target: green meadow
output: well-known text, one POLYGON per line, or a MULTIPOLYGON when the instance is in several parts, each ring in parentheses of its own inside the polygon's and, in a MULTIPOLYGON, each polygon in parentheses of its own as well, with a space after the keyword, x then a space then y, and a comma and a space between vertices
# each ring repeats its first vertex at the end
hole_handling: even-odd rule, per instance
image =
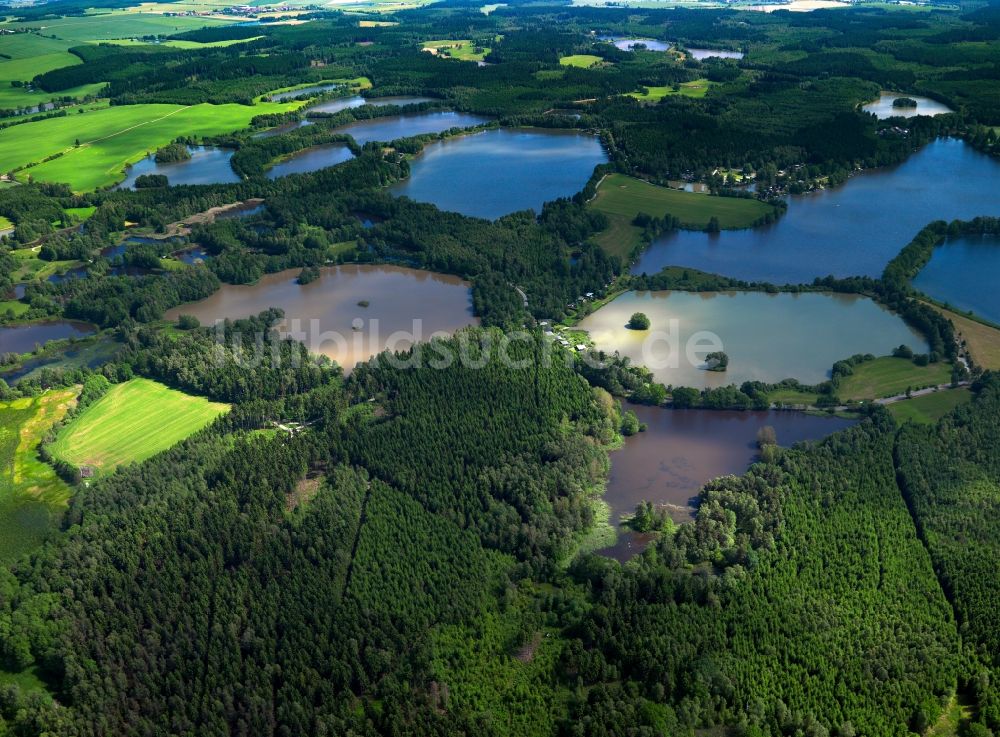
POLYGON ((698 79, 675 86, 652 86, 643 88, 643 91, 628 93, 630 97, 646 102, 656 102, 666 97, 677 95, 685 97, 704 98, 712 84, 708 79, 698 79))
POLYGON ((284 103, 261 103, 251 106, 235 104, 212 105, 206 103, 190 106, 166 104, 147 104, 116 106, 14 126, 0 131, 0 172, 18 169, 17 178, 68 183, 75 191, 87 191, 110 186, 121 180, 127 164, 140 160, 148 152, 169 143, 180 136, 212 136, 246 127, 254 116, 291 110, 301 106, 300 102, 284 103))
POLYGON ((869 401, 880 398, 902 394, 909 388, 915 389, 948 383, 951 378, 951 364, 940 362, 921 367, 908 359, 886 356, 855 366, 853 374, 843 379, 838 389, 838 395, 845 400, 869 401))
POLYGON ((898 423, 912 422, 923 424, 932 424, 959 406, 971 402, 972 394, 966 389, 944 390, 902 401, 893 403, 887 406, 889 410, 898 423))
POLYGON ((583 68, 589 68, 601 62, 602 58, 598 56, 585 54, 577 54, 563 57, 558 60, 561 66, 569 66, 583 68))
POLYGON ((119 465, 142 461, 170 447, 206 426, 229 409, 228 405, 185 394, 150 380, 138 378, 113 386, 105 395, 88 407, 63 428, 50 447, 53 456, 77 466, 91 466, 101 470, 111 470, 119 465))
POLYGON ((38 75, 54 69, 79 64, 81 59, 67 52, 67 43, 33 34, 0 35, 0 53, 9 59, 0 60, 0 109, 28 107, 45 103, 55 99, 70 97, 78 98, 88 94, 95 94, 104 86, 100 84, 85 85, 56 93, 47 93, 41 90, 29 91, 22 87, 13 87, 10 82, 26 82, 38 75))
POLYGON ((640 212, 659 217, 669 214, 679 219, 685 228, 704 229, 712 217, 717 217, 721 229, 735 229, 748 227, 771 210, 771 206, 755 199, 720 197, 661 187, 621 174, 610 174, 601 183, 591 206, 605 214, 610 226, 594 239, 610 253, 626 256, 641 242, 642 230, 631 223, 640 212))
POLYGON ((71 495, 71 488, 57 476, 52 468, 38 458, 38 447, 44 434, 65 415, 75 399, 76 391, 72 389, 50 390, 38 397, 19 399, 0 403, 0 561, 7 561, 34 549, 56 529, 59 517, 71 495))
MULTIPOLYGON (((210 26, 231 25, 235 20, 201 16, 168 17, 160 14, 113 10, 88 15, 46 19, 44 23, 44 36, 53 36, 67 48, 84 43, 106 40, 137 38, 145 36, 165 36, 210 26)), ((39 21, 7 23, 2 26, 13 30, 38 29, 39 21)))

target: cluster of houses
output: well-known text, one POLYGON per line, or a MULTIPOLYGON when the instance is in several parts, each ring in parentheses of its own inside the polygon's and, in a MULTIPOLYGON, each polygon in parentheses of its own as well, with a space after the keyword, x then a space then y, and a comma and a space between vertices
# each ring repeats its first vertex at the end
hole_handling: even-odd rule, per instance
POLYGON ((172 11, 164 12, 163 15, 169 17, 210 16, 220 14, 248 18, 256 18, 262 11, 273 12, 288 12, 297 9, 287 5, 261 7, 257 7, 246 5, 237 5, 223 8, 221 10, 199 11, 172 11))
POLYGON ((589 346, 583 343, 573 344, 563 335, 559 334, 557 330, 561 331, 563 329, 557 326, 555 330, 550 326, 550 322, 546 320, 539 322, 539 326, 543 329, 543 334, 565 348, 579 352, 587 351, 589 346))

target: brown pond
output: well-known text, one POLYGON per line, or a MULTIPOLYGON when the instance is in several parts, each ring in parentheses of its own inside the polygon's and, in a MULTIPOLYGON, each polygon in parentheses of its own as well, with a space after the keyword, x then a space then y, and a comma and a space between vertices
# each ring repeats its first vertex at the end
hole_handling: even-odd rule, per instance
MULTIPOLYGON (((646 500, 668 507, 675 521, 682 522, 690 519, 694 511, 692 504, 702 486, 710 480, 719 476, 743 473, 757 458, 756 432, 762 427, 773 426, 779 444, 785 447, 804 440, 817 440, 851 425, 854 421, 828 416, 817 416, 794 412, 755 412, 692 410, 676 410, 634 405, 627 405, 647 427, 646 431, 626 439, 624 447, 611 454, 612 467, 604 499, 611 507, 611 523, 617 527, 623 515, 631 514, 639 502, 646 500)), ((615 545, 598 552, 624 562, 644 548, 651 536, 621 530, 615 545)))
POLYGON ((196 316, 206 327, 226 318, 239 319, 255 315, 271 307, 282 308, 286 319, 277 327, 285 335, 292 335, 306 344, 311 352, 329 356, 347 370, 387 348, 403 351, 417 341, 426 341, 435 333, 451 333, 465 326, 479 323, 473 315, 469 284, 456 277, 391 265, 343 265, 321 268, 321 277, 306 285, 297 284, 298 268, 266 275, 253 285, 226 285, 206 299, 171 309, 164 316, 171 321, 183 314, 196 316))

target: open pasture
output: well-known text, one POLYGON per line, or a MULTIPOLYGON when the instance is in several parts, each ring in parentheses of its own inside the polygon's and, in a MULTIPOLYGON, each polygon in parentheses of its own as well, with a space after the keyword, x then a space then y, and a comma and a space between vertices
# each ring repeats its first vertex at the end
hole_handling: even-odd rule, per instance
POLYGON ((91 466, 101 470, 110 470, 119 465, 142 461, 168 448, 204 427, 229 409, 228 405, 185 394, 150 380, 138 378, 112 387, 108 393, 88 407, 62 430, 50 448, 54 456, 77 466, 91 466))

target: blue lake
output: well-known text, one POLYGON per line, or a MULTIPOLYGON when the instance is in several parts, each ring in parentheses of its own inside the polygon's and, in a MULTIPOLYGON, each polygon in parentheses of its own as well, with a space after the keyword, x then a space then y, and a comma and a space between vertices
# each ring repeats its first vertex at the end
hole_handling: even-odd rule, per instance
POLYGON ((949 241, 935 249, 932 258, 912 282, 914 286, 936 300, 947 303, 961 311, 968 311, 996 323, 1000 322, 1000 237, 964 237, 949 241))
POLYGON ((489 122, 489 118, 481 116, 451 111, 417 113, 358 121, 335 129, 336 133, 351 134, 360 146, 371 141, 389 142, 393 140, 419 135, 444 132, 453 128, 469 128, 489 122))
POLYGON ((274 179, 291 174, 311 172, 341 163, 352 158, 354 153, 343 143, 331 143, 305 149, 276 164, 266 172, 267 179, 274 179))
POLYGON ((161 174, 167 176, 169 185, 194 185, 201 184, 234 183, 241 181, 239 176, 232 170, 230 163, 234 150, 208 146, 194 146, 189 148, 192 157, 184 162, 156 163, 154 155, 150 155, 128 168, 126 178, 117 188, 122 189, 132 189, 137 176, 147 174, 161 174))
POLYGON ((533 209, 539 212, 543 203, 561 197, 571 196, 581 190, 592 174, 595 166, 606 162, 607 158, 599 140, 594 136, 572 132, 537 129, 500 129, 444 140, 429 145, 411 161, 411 177, 390 187, 393 193, 437 205, 440 209, 491 219, 519 210, 533 209))
POLYGON ((632 273, 654 273, 669 265, 686 266, 742 279, 789 283, 811 282, 815 276, 880 275, 886 264, 927 224, 934 220, 969 219, 981 215, 1000 215, 1000 163, 956 139, 940 139, 924 147, 900 165, 860 173, 838 188, 789 197, 788 211, 776 224, 759 228, 710 234, 691 231, 669 233, 657 239, 636 261, 632 273))

